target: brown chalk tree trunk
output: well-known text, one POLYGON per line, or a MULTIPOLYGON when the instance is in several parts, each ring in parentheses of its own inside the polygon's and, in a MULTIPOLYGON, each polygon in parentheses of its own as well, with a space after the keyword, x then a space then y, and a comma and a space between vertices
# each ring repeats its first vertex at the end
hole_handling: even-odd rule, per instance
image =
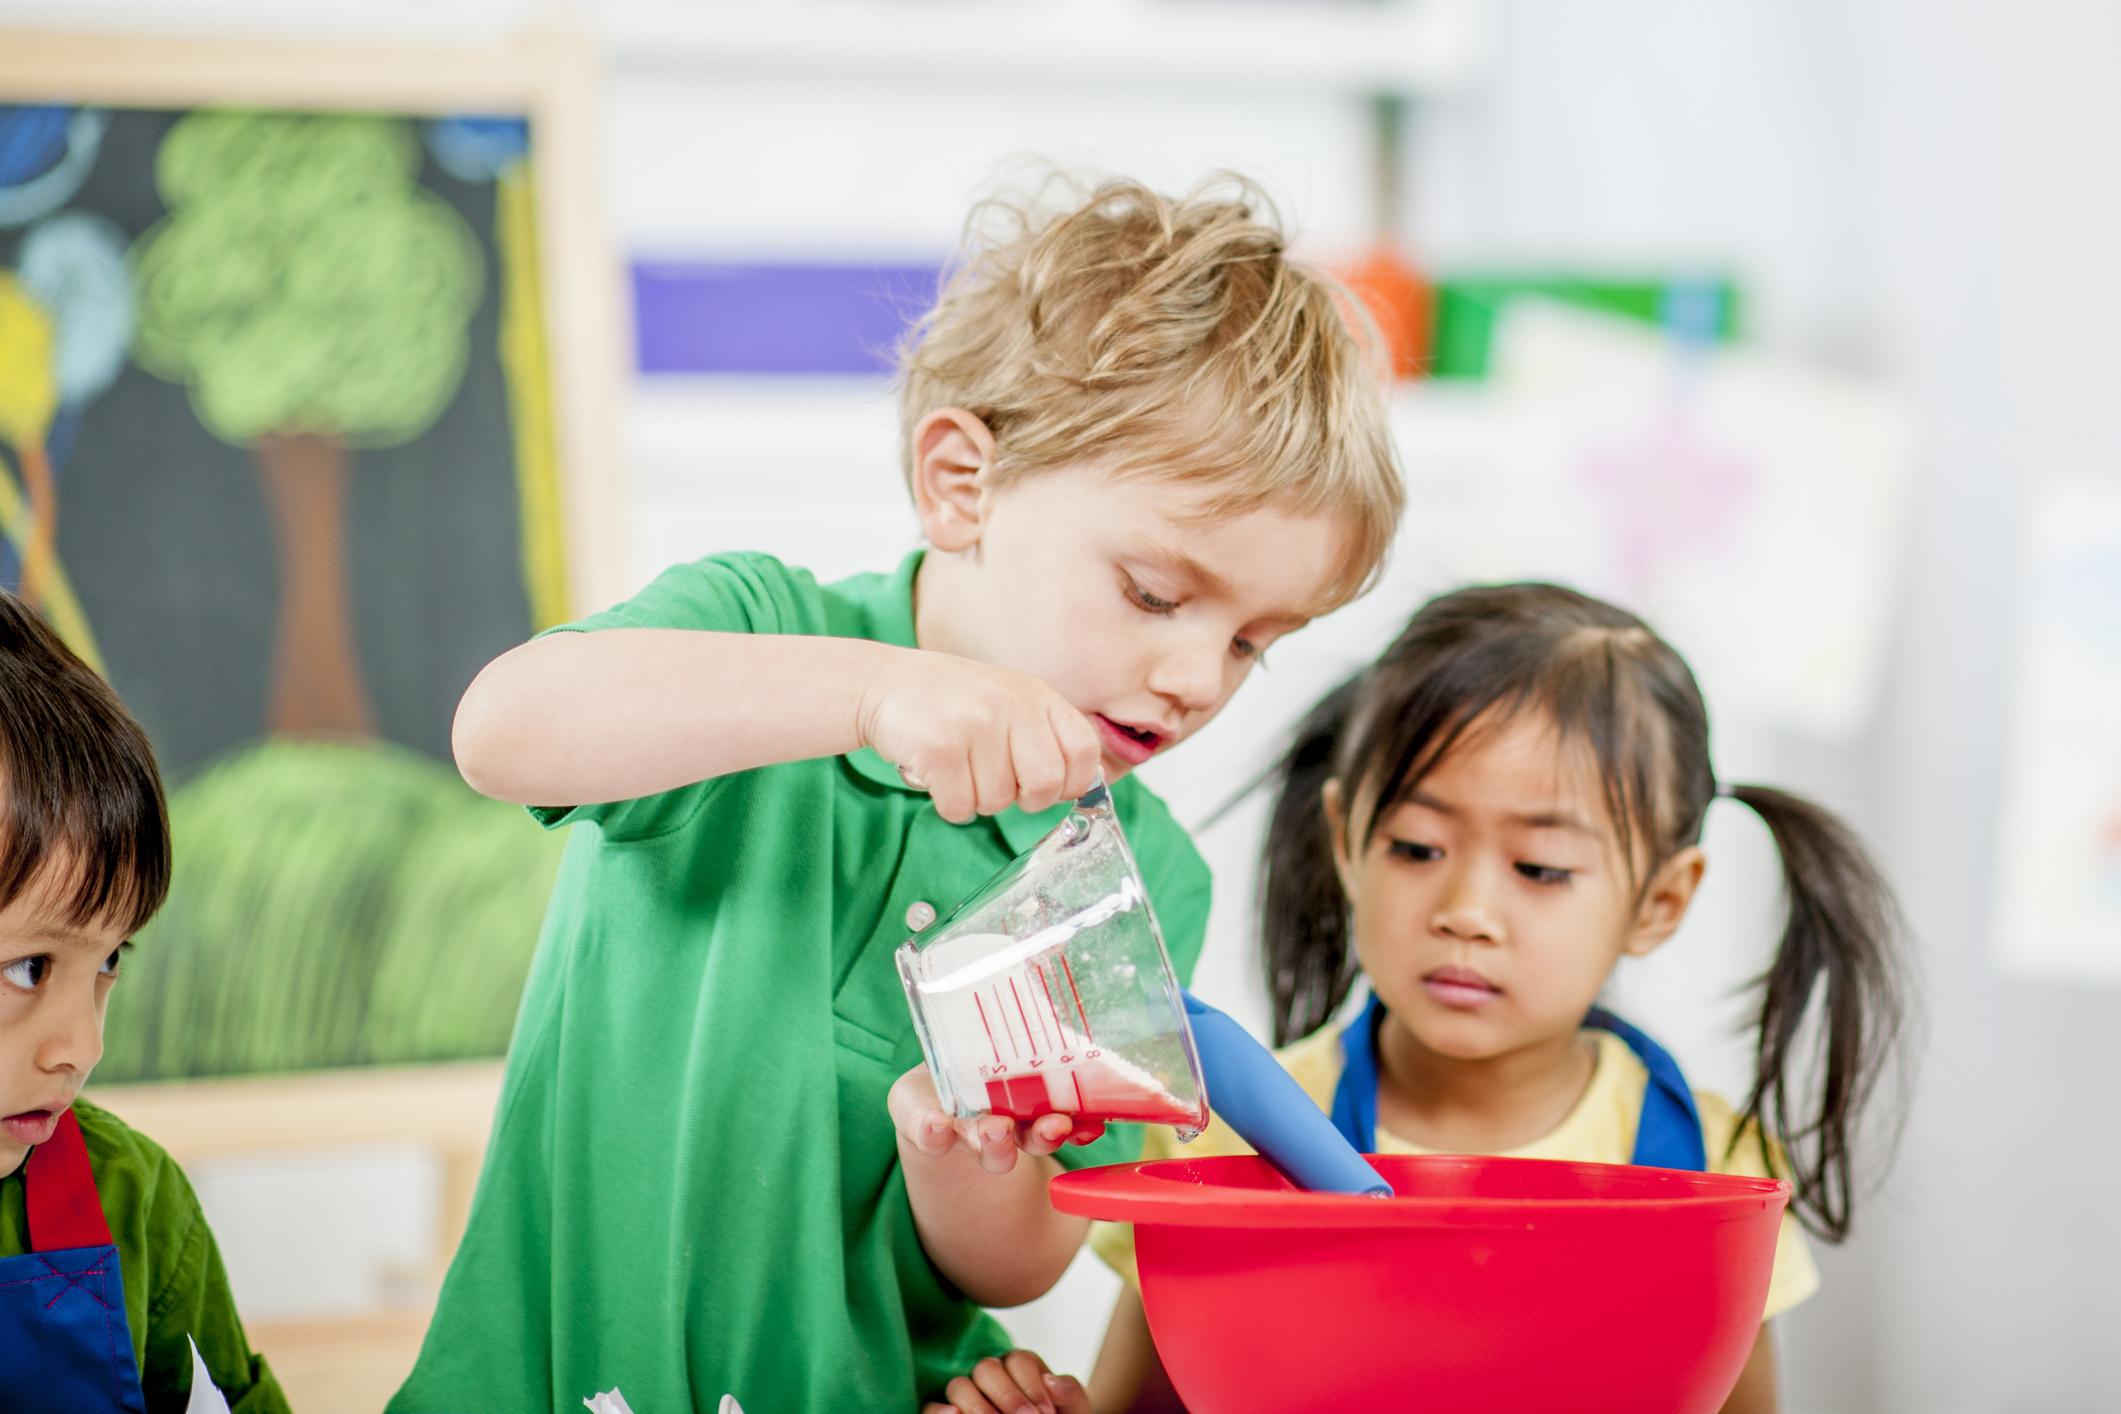
POLYGON ((267 724, 273 734, 374 736, 376 725, 361 671, 346 583, 344 544, 344 492, 350 459, 343 441, 323 435, 266 433, 255 441, 254 452, 274 524, 279 567, 280 599, 267 724))

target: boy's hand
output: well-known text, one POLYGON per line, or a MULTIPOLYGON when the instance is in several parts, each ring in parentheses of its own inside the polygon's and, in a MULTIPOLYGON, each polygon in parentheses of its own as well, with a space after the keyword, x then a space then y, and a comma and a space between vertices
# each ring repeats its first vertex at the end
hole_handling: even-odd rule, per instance
POLYGON ((1000 1359, 990 1357, 980 1362, 968 1376, 955 1377, 945 1389, 951 1403, 926 1405, 922 1414, 1035 1414, 1093 1414, 1087 1395, 1080 1383, 1072 1377, 1052 1375, 1039 1355, 1026 1350, 1015 1350, 1000 1359))
POLYGON ((908 781, 929 793, 940 816, 956 823, 999 813, 1014 804, 1033 814, 1088 791, 1101 770, 1101 745, 1095 727, 1043 679, 947 654, 915 650, 895 655, 891 669, 861 695, 857 723, 860 740, 896 766, 908 781))
POLYGON ((1076 1143, 1088 1143, 1101 1135, 1104 1127, 1098 1120, 1079 1123, 1070 1115, 1055 1112, 1025 1123, 993 1114, 961 1119, 942 1109, 929 1071, 924 1063, 903 1074, 893 1085, 886 1100, 899 1136, 921 1154, 939 1159, 960 1148, 974 1156, 990 1174, 1005 1174, 1013 1170, 1019 1152, 1036 1157, 1051 1155, 1074 1137, 1076 1143))

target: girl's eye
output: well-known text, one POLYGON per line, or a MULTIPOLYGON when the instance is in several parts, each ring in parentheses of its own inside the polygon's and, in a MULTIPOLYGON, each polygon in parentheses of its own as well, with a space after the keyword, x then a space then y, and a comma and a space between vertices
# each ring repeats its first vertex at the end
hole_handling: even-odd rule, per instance
POLYGON ((1546 885, 1567 883, 1573 876, 1574 870, 1530 863, 1520 862, 1514 866, 1518 874, 1535 883, 1546 885))
POLYGON ((1392 840, 1388 852, 1394 856, 1418 862, 1430 862, 1442 858, 1443 854, 1442 850, 1436 847, 1408 840, 1392 840))
POLYGON ((1240 637, 1233 640, 1233 651, 1239 658, 1258 658, 1263 651, 1249 640, 1240 637))
POLYGON ((43 954, 15 960, 0 968, 0 978, 24 990, 35 990, 48 976, 51 969, 51 959, 43 954))

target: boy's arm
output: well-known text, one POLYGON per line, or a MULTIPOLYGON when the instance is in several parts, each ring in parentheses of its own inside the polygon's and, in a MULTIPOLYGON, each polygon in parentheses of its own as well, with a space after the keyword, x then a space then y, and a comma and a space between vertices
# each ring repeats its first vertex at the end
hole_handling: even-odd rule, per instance
POLYGON ((519 646, 487 665, 464 694, 452 729, 455 757, 467 781, 487 795, 525 805, 569 806, 639 798, 755 767, 847 753, 868 745, 926 786, 944 818, 961 821, 1019 804, 1034 812, 1089 788, 1101 754, 1095 728, 1041 679, 957 657, 859 639, 647 628, 552 633, 519 646))
POLYGON ((1081 1246, 1089 1220, 1059 1213, 1050 1204, 1046 1185, 1062 1168, 1051 1155, 1069 1139, 1074 1124, 1067 1115, 1053 1114, 1024 1125, 994 1114, 959 1120, 941 1108, 925 1064, 905 1073, 891 1088, 889 1103, 917 1232, 929 1259, 954 1286, 979 1305, 1009 1307, 1038 1298, 1057 1282, 1081 1246))
POLYGON ((1762 1323, 1754 1346, 1736 1385, 1722 1407, 1720 1414, 1775 1414, 1779 1407, 1779 1393, 1771 1325, 1762 1323))

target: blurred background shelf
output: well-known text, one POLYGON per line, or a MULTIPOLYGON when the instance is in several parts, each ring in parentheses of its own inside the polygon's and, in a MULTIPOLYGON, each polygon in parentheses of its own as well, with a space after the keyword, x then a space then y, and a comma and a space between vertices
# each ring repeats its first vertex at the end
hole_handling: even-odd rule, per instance
POLYGON ((588 12, 589 25, 617 66, 796 77, 849 76, 958 82, 1048 81, 1082 85, 1168 84, 1190 88, 1419 93, 1458 88, 1471 78, 1481 54, 1483 5, 1476 0, 1391 0, 1387 3, 1217 3, 1161 0, 1036 0, 929 0, 928 4, 847 0, 817 5, 702 3, 698 0, 617 0, 588 12))

